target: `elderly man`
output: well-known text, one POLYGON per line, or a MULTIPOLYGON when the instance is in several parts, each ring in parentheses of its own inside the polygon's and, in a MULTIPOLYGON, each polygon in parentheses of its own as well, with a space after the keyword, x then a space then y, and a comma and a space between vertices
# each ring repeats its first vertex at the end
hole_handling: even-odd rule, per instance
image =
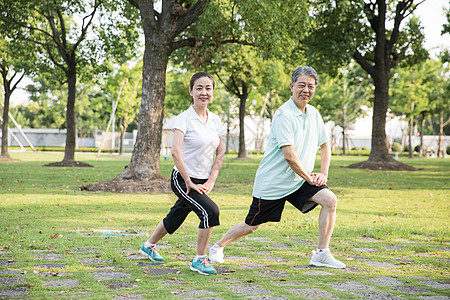
POLYGON ((314 251, 309 265, 336 268, 345 268, 345 264, 334 258, 330 252, 329 245, 335 222, 337 201, 335 194, 326 186, 331 155, 330 146, 322 117, 316 109, 308 103, 312 100, 319 80, 317 73, 312 67, 302 66, 293 71, 290 87, 292 94, 291 98, 278 109, 273 118, 268 145, 255 177, 253 192, 253 200, 244 223, 233 226, 218 242, 211 247, 209 256, 211 263, 224 262, 223 248, 228 244, 255 231, 263 223, 280 221, 286 200, 303 213, 308 212, 320 205, 318 250, 314 251), (312 173, 317 152, 319 145, 321 149, 321 164, 320 173, 312 173))

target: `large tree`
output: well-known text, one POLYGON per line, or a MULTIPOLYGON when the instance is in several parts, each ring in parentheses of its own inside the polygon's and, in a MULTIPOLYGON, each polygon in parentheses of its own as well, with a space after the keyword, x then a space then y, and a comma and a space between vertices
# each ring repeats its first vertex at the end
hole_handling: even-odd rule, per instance
POLYGON ((137 40, 137 33, 133 30, 128 30, 128 25, 133 23, 133 15, 125 5, 107 0, 54 0, 50 1, 28 0, 6 0, 1 2, 0 8, 2 21, 8 22, 10 33, 22 40, 34 43, 39 48, 35 54, 38 59, 36 66, 36 72, 45 72, 51 74, 54 81, 63 84, 67 84, 66 126, 67 130, 65 151, 63 161, 49 164, 47 166, 87 166, 88 164, 75 161, 76 133, 76 123, 75 106, 77 81, 81 79, 87 80, 96 74, 105 70, 106 57, 112 56, 126 58, 127 51, 137 40), (114 11, 119 10, 129 18, 121 18, 114 11), (110 16, 114 17, 114 23, 110 21, 110 16))
POLYGON ((391 69, 403 61, 413 64, 414 60, 426 57, 426 53, 422 47, 424 37, 419 23, 413 19, 409 19, 408 23, 402 25, 414 11, 420 1, 408 0, 395 1, 379 0, 367 0, 363 1, 351 0, 340 1, 328 0, 319 2, 315 14, 318 28, 304 41, 310 45, 308 57, 317 65, 332 72, 342 65, 353 59, 372 77, 374 84, 374 102, 371 149, 370 160, 351 165, 350 167, 376 169, 414 170, 414 168, 394 160, 389 154, 385 128, 389 97, 389 82, 391 75, 391 69))
POLYGON ((136 139, 130 163, 124 171, 111 180, 92 185, 85 186, 87 190, 99 190, 119 192, 154 192, 169 191, 168 181, 161 176, 160 167, 160 158, 165 89, 166 71, 170 55, 176 49, 189 45, 190 41, 178 36, 203 13, 209 0, 187 1, 175 1, 163 0, 159 12, 155 7, 154 0, 128 0, 139 11, 145 39, 145 45, 143 61, 141 106, 138 114, 139 119, 136 139))

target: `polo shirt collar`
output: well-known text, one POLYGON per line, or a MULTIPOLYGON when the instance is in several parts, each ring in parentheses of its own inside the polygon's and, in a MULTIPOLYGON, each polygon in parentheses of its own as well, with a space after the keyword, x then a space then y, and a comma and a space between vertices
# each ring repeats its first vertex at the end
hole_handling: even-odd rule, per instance
POLYGON ((309 112, 310 110, 308 109, 309 105, 308 103, 306 106, 306 113, 301 112, 293 100, 291 95, 289 101, 289 105, 291 109, 295 116, 300 116, 304 115, 305 117, 309 115, 310 114, 309 112))
MULTIPOLYGON (((191 120, 198 120, 202 121, 201 120, 193 107, 193 105, 191 105, 188 110, 189 115, 191 120)), ((208 108, 207 107, 207 112, 208 116, 207 123, 209 123, 210 116, 210 112, 208 108)))

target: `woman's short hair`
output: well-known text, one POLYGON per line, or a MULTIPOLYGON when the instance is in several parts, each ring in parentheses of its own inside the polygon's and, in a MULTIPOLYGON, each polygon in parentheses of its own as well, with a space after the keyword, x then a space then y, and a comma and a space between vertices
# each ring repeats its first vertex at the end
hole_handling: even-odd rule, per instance
POLYGON ((315 69, 311 67, 307 66, 299 66, 292 74, 292 83, 295 83, 297 80, 299 76, 304 75, 310 76, 314 78, 315 80, 315 82, 316 86, 319 82, 319 77, 315 69))

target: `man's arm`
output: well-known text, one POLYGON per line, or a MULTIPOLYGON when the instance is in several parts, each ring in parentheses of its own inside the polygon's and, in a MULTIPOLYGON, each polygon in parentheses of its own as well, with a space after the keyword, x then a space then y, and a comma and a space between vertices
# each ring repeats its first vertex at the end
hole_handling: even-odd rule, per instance
POLYGON ((296 153, 293 145, 287 145, 282 147, 283 154, 286 161, 292 170, 310 184, 315 186, 314 177, 315 176, 313 176, 307 172, 301 162, 296 153))
POLYGON ((326 142, 320 146, 321 148, 321 168, 320 173, 313 173, 314 181, 317 186, 325 185, 327 182, 328 176, 328 172, 331 159, 331 150, 329 142, 326 142))

